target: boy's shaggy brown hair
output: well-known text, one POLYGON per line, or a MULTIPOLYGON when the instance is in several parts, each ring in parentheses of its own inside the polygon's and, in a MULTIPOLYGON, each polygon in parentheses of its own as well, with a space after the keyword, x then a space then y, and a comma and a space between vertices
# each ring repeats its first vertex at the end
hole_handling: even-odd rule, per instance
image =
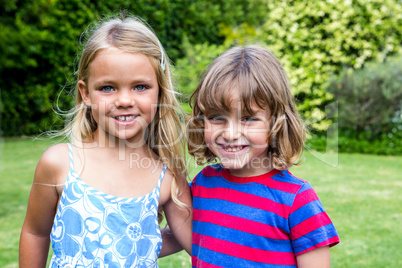
POLYGON ((303 150, 306 133, 306 129, 295 108, 294 101, 286 74, 281 64, 273 54, 263 47, 253 45, 244 47, 235 47, 227 51, 213 61, 203 76, 189 102, 193 109, 192 117, 188 124, 188 145, 189 153, 194 156, 199 164, 215 162, 216 157, 207 147, 204 140, 204 118, 214 114, 224 114, 224 111, 231 111, 233 96, 240 96, 242 112, 249 114, 253 114, 251 107, 254 103, 262 109, 269 109, 271 116, 268 142, 269 146, 268 154, 272 157, 271 161, 273 168, 280 170, 287 169, 298 162, 303 150))

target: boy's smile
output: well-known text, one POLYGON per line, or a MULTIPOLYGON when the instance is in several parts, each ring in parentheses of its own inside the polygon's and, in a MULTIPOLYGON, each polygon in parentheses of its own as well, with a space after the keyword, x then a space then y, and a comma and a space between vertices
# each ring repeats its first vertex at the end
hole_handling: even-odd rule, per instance
POLYGON ((237 101, 238 105, 232 109, 232 111, 217 115, 206 116, 204 132, 205 141, 209 149, 218 157, 224 168, 228 169, 231 174, 239 177, 254 176, 263 174, 271 170, 270 160, 268 154, 268 139, 270 114, 268 110, 261 109, 256 105, 252 105, 253 115, 246 115, 241 109, 240 101, 237 101))

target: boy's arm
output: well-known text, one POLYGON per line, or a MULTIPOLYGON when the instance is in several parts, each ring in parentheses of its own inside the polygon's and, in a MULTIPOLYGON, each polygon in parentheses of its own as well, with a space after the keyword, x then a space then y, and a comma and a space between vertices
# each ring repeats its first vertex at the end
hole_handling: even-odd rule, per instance
POLYGON ((298 268, 330 268, 330 250, 329 246, 325 246, 313 250, 303 254, 299 255, 296 257, 297 261, 297 264, 298 268))
POLYGON ((58 194, 56 188, 57 178, 64 170, 60 169, 62 162, 56 159, 62 159, 59 153, 62 147, 58 146, 55 148, 49 149, 40 159, 36 169, 33 183, 29 197, 27 211, 21 232, 19 248, 19 268, 30 267, 38 267, 42 268, 46 266, 50 241, 50 235, 56 208, 58 201, 58 194))

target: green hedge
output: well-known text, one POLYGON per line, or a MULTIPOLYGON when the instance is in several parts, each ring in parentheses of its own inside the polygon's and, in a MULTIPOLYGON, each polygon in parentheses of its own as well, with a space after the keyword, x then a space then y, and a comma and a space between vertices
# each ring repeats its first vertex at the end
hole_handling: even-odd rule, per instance
MULTIPOLYGON (((59 127, 62 123, 52 110, 55 106, 60 89, 67 84, 66 90, 71 89, 69 82, 74 82, 73 73, 80 33, 92 21, 103 14, 108 14, 126 9, 148 21, 162 41, 175 66, 175 78, 179 89, 184 93, 181 99, 185 102, 197 83, 199 75, 212 59, 234 44, 264 42, 283 64, 288 74, 299 109, 311 128, 320 131, 325 131, 332 121, 326 118, 325 107, 334 101, 333 95, 325 90, 333 74, 339 74, 345 67, 357 69, 374 59, 384 59, 398 51, 402 41, 402 6, 399 0, 312 1, 254 0, 222 0, 210 1, 172 0, 136 1, 44 0, 26 1, 9 0, 0 5, 0 47, 1 131, 6 135, 34 134, 46 130, 59 127)), ((64 110, 71 105, 71 97, 61 93, 58 105, 64 110)))
POLYGON ((389 155, 402 155, 402 124, 390 124, 383 133, 374 139, 373 138, 373 133, 369 131, 366 131, 359 134, 353 131, 347 130, 339 130, 336 145, 333 140, 328 140, 326 135, 315 135, 309 139, 306 144, 306 147, 312 149, 323 152, 330 151, 335 144, 337 150, 342 153, 361 153, 366 154, 389 155))
POLYGON ((345 68, 359 69, 367 63, 375 59, 382 60, 400 50, 402 39, 402 6, 399 0, 347 1, 340 0, 324 1, 319 0, 311 1, 294 1, 272 0, 267 2, 268 9, 263 27, 253 27, 246 23, 241 24, 236 27, 221 25, 221 33, 226 36, 225 42, 218 46, 206 43, 200 44, 189 43, 184 45, 186 52, 185 57, 177 63, 180 88, 187 96, 194 90, 199 74, 213 58, 232 45, 252 43, 264 43, 278 58, 283 64, 291 83, 293 92, 297 100, 298 108, 310 128, 319 131, 324 131, 332 124, 332 120, 328 119, 325 110, 327 106, 334 102, 334 96, 326 90, 332 76, 341 72, 345 68))
POLYGON ((257 25, 263 23, 265 5, 263 0, 241 1, 243 0, 227 1, 223 0, 209 1, 175 0, 157 0, 153 1, 137 0, 92 1, 88 0, 46 0, 24 1, 11 0, 2 2, 0 6, 0 49, 1 129, 3 135, 35 134, 42 131, 60 127, 63 123, 52 110, 58 105, 61 109, 66 110, 72 103, 72 98, 67 94, 61 94, 58 100, 60 90, 64 87, 68 93, 74 80, 75 59, 78 52, 79 36, 88 24, 105 14, 117 13, 121 10, 125 10, 146 20, 154 30, 167 50, 170 57, 175 61, 184 55, 182 45, 184 36, 192 43, 221 43, 224 38, 220 33, 218 25, 234 26, 246 22, 252 25, 257 25))
MULTIPOLYGON (((332 123, 325 116, 325 107, 333 101, 333 96, 325 90, 331 76, 338 73, 345 67, 360 68, 367 62, 377 58, 382 59, 398 51, 402 42, 402 8, 401 1, 395 0, 355 0, 351 1, 339 0, 324 1, 320 0, 306 1, 298 0, 294 1, 270 0, 268 4, 268 12, 264 26, 255 31, 254 38, 266 43, 274 53, 282 62, 289 76, 295 97, 300 101, 298 107, 313 129, 324 130, 332 123)), ((228 37, 227 42, 235 42, 243 36, 250 37, 254 34, 245 27, 230 28, 225 26, 225 32, 228 37)))
MULTIPOLYGON (((363 68, 355 70, 351 69, 345 69, 339 76, 332 79, 328 91, 332 93, 335 97, 337 110, 333 111, 337 114, 336 121, 338 129, 338 147, 340 152, 357 153, 390 154, 402 154, 402 52, 399 55, 395 55, 382 62, 373 62, 366 64, 363 68)), ((309 146, 322 151, 326 151, 327 145, 327 134, 315 134, 309 142, 309 146)))

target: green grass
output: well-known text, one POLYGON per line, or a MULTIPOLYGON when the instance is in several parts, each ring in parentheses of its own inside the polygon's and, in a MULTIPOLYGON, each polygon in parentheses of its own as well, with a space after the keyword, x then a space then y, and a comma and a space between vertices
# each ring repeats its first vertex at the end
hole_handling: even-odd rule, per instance
MULTIPOLYGON (((341 240, 340 244, 331 249, 332 267, 388 267, 402 267, 402 255, 399 246, 402 239, 402 213, 400 207, 402 203, 402 157, 362 155, 356 154, 331 154, 319 157, 306 153, 304 164, 291 170, 294 175, 309 181, 314 187, 339 233, 341 240)), ((18 245, 20 231, 25 214, 28 197, 36 164, 40 156, 49 145, 49 141, 32 141, 32 139, 7 139, 0 142, 0 267, 18 267, 18 245)), ((186 253, 182 252, 175 255, 163 258, 159 262, 160 268, 175 267, 190 267, 190 258, 186 253)), ((192 164, 190 168, 190 173, 193 177, 199 169, 192 164)))

